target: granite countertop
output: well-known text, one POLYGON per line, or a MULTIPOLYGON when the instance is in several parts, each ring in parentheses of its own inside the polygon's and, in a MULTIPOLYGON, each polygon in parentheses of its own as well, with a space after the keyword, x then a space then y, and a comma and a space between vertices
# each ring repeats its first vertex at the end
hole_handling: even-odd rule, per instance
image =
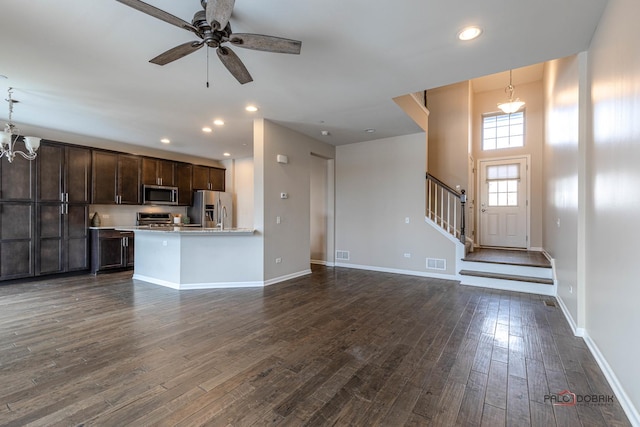
POLYGON ((122 231, 140 231, 158 233, 173 233, 197 235, 253 235, 256 230, 248 228, 229 228, 225 229, 213 228, 206 228, 189 226, 185 227, 176 226, 172 227, 160 227, 138 226, 116 226, 112 227, 106 227, 122 231))

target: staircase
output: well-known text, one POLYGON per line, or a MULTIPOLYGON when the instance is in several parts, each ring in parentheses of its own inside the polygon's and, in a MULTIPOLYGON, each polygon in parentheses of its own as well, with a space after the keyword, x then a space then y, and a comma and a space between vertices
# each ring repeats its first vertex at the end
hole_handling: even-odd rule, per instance
POLYGON ((462 285, 486 287, 496 289, 547 295, 555 295, 556 290, 554 284, 552 264, 543 254, 539 252, 480 248, 466 255, 458 264, 458 272, 462 285))
POLYGON ((456 243, 458 258, 456 265, 457 275, 462 285, 474 286, 546 295, 556 295, 556 289, 551 262, 541 252, 482 248, 471 251, 473 242, 465 237, 465 190, 456 191, 432 175, 426 173, 426 221, 431 223, 456 243))

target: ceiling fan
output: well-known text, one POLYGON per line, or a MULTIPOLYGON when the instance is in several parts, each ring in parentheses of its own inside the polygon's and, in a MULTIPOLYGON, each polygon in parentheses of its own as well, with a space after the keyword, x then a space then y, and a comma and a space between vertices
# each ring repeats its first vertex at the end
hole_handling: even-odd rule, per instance
POLYGON ((234 6, 235 0, 201 0, 202 10, 196 11, 191 23, 153 6, 139 0, 117 0, 117 1, 156 18, 194 33, 200 40, 184 43, 169 50, 148 61, 158 65, 165 65, 196 51, 205 45, 216 49, 216 53, 223 64, 234 77, 242 84, 253 81, 252 77, 238 56, 227 46, 222 45, 227 42, 235 46, 250 49, 278 53, 299 54, 302 42, 294 40, 259 34, 241 33, 233 34, 229 22, 234 6))

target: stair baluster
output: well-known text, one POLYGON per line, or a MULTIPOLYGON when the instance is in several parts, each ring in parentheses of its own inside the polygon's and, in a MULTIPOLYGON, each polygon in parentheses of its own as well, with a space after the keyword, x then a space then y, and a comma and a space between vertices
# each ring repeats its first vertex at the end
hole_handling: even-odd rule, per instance
POLYGON ((426 173, 427 189, 426 187, 427 204, 427 217, 447 232, 460 240, 464 244, 466 240, 465 231, 466 220, 465 215, 466 191, 462 190, 459 192, 448 186, 431 174, 426 173), (460 212, 460 227, 458 227, 458 212, 460 212))

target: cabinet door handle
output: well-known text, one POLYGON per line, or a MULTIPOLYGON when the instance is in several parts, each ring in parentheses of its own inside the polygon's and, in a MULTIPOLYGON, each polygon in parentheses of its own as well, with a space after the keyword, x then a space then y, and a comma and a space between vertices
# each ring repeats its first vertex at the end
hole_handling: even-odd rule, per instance
POLYGON ((69 193, 65 193, 65 202, 67 202, 68 204, 69 200, 69 193))
POLYGON ((66 193, 60 193, 60 201, 63 202, 65 201, 64 194, 66 193))
POLYGON ((65 214, 67 214, 68 216, 69 211, 68 213, 69 205, 67 204, 63 205, 65 206, 65 214))

